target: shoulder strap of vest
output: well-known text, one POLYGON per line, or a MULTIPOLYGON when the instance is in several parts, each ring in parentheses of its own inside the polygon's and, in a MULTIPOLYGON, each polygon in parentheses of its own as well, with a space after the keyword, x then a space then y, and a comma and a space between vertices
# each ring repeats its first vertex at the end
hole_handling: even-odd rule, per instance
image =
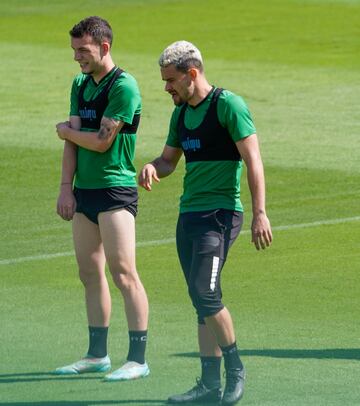
POLYGON ((90 74, 89 76, 88 74, 87 76, 83 82, 80 88, 79 93, 79 99, 82 99, 83 97, 84 91, 88 83, 91 78, 90 74))
MULTIPOLYGON (((210 107, 214 105, 216 105, 219 95, 221 94, 224 89, 222 88, 216 88, 213 93, 210 103, 210 107)), ((187 107, 187 103, 184 103, 181 107, 181 108, 178 119, 178 125, 183 123, 186 109, 187 107)))
POLYGON ((211 99, 211 104, 216 103, 220 94, 221 94, 224 89, 222 88, 216 88, 213 94, 212 101, 211 99))
POLYGON ((117 78, 125 71, 120 68, 116 68, 116 70, 112 77, 109 81, 105 89, 103 89, 107 92, 109 91, 117 79, 117 78))
MULTIPOLYGON (((112 77, 109 81, 104 90, 106 91, 110 90, 110 89, 116 80, 116 79, 125 71, 120 68, 116 68, 115 72, 112 77)), ((88 75, 82 84, 80 88, 79 95, 81 97, 83 97, 83 94, 86 87, 88 83, 91 78, 91 75, 88 75)))
POLYGON ((187 103, 184 103, 180 108, 180 112, 178 118, 178 126, 181 126, 183 124, 184 120, 185 112, 187 107, 187 103))

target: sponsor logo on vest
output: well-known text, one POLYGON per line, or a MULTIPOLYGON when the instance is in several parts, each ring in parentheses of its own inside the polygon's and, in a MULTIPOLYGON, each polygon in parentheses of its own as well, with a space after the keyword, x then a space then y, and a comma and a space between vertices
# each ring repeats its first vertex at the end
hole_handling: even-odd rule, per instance
POLYGON ((184 151, 191 150, 195 151, 201 148, 201 144, 200 139, 191 139, 187 138, 187 139, 181 142, 182 146, 182 147, 184 151))
POLYGON ((79 114, 80 112, 80 117, 83 119, 87 119, 91 120, 96 119, 96 110, 92 109, 89 109, 89 110, 85 107, 84 109, 80 109, 79 114))

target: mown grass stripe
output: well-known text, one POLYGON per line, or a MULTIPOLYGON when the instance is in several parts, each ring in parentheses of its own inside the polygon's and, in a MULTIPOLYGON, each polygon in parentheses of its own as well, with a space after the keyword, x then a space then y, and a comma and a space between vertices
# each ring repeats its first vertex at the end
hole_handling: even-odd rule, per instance
MULTIPOLYGON (((327 225, 341 224, 344 223, 358 221, 360 220, 360 216, 358 216, 345 218, 333 219, 318 221, 307 223, 303 223, 287 225, 272 227, 273 231, 284 231, 296 229, 300 229, 320 226, 327 225)), ((8 265, 25 262, 39 260, 44 260, 62 257, 70 256, 74 255, 74 251, 63 252, 50 254, 45 254, 30 256, 26 256, 17 258, 13 258, 0 260, 0 265, 8 265)), ((166 239, 145 241, 136 243, 136 247, 140 247, 153 246, 162 245, 175 242, 175 238, 168 238, 166 239)), ((241 233, 244 234, 249 234, 251 230, 246 230, 241 233)))

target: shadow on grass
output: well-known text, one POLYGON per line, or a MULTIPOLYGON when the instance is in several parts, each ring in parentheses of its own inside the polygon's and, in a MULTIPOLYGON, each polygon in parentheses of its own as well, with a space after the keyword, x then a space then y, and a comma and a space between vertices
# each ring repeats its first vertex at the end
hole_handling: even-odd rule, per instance
POLYGON ((108 405, 118 405, 122 404, 127 405, 140 405, 157 404, 161 404, 165 403, 164 400, 140 399, 134 399, 130 400, 110 400, 88 401, 83 400, 81 401, 55 401, 21 402, 5 402, 7 403, 0 402, 0 406, 85 406, 108 405))
MULTIPOLYGON (((77 375, 73 376, 57 375, 47 372, 30 372, 28 373, 0 374, 0 384, 18 383, 25 382, 53 381, 61 381, 84 380, 98 380, 102 378, 98 376, 81 376, 77 375)), ((4 404, 0 402, 0 406, 4 404)))
MULTIPOLYGON (((300 359, 327 359, 350 360, 360 360, 360 349, 356 348, 335 348, 333 349, 244 349, 239 351, 240 356, 245 356, 270 357, 277 358, 300 359)), ((173 354, 173 356, 182 357, 199 357, 199 353, 195 352, 191 352, 187 353, 179 353, 173 354)))
MULTIPOLYGON (((43 401, 9 402, 0 402, 0 406, 58 406, 64 405, 65 406, 85 406, 108 405, 148 405, 152 404, 160 405, 165 403, 164 399, 137 399, 123 400, 91 400, 69 401, 43 401)), ((7 384, 12 383, 23 383, 45 381, 68 381, 91 380, 98 380, 106 386, 112 383, 101 381, 102 377, 101 375, 96 376, 61 376, 46 372, 30 372, 27 373, 0 374, 0 384, 3 383, 7 384)))

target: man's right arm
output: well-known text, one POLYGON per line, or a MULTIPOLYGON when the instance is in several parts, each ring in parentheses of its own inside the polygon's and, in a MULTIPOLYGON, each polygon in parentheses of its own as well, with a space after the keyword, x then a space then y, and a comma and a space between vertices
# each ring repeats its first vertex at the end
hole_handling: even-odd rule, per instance
MULTIPOLYGON (((77 163, 77 146, 69 141, 65 140, 64 145, 62 164, 62 174, 60 187, 60 191, 57 203, 57 213, 65 220, 72 220, 76 207, 76 201, 73 192, 73 181, 77 163)), ((81 125, 81 119, 77 116, 70 116, 70 124, 73 129, 80 129, 81 125)))
POLYGON ((169 146, 170 145, 165 145, 161 156, 155 159, 151 163, 145 164, 140 173, 138 181, 140 186, 149 191, 151 191, 152 181, 160 182, 160 179, 169 175, 175 170, 178 163, 181 157, 182 153, 182 149, 169 146))

